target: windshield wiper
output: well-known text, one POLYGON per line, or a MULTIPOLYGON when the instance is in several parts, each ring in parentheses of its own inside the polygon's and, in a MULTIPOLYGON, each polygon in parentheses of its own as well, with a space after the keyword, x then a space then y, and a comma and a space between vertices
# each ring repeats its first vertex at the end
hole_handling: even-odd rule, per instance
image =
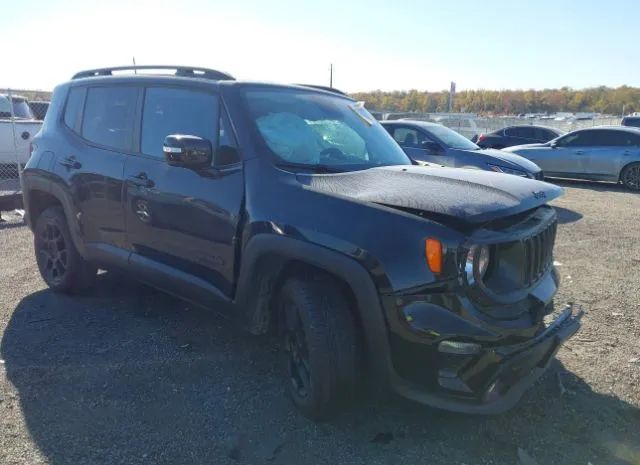
POLYGON ((310 164, 290 162, 277 162, 276 166, 284 168, 288 168, 296 170, 307 170, 312 172, 321 174, 334 173, 344 172, 345 171, 337 167, 328 165, 320 164, 310 164))

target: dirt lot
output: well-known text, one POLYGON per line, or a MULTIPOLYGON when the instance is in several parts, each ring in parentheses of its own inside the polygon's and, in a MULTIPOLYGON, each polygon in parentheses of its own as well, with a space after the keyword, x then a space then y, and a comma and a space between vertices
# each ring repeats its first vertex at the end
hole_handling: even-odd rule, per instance
POLYGON ((91 295, 72 298, 49 293, 38 274, 33 257, 30 232, 13 218, 0 227, 1 266, 0 277, 0 464, 153 464, 290 463, 373 464, 377 463, 482 464, 640 464, 640 231, 638 227, 640 196, 609 185, 565 182, 566 196, 555 202, 562 220, 555 253, 563 280, 557 303, 574 301, 588 310, 582 330, 559 354, 559 361, 512 412, 494 417, 473 417, 436 411, 394 397, 365 394, 353 409, 330 423, 314 424, 301 417, 284 397, 278 374, 277 346, 272 339, 251 337, 222 319, 123 278, 103 274, 91 295))

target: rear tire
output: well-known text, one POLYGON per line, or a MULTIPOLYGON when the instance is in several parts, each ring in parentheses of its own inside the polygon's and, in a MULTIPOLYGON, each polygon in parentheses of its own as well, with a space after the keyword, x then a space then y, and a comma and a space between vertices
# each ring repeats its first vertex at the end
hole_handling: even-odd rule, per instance
POLYGON ((340 288, 329 279, 313 280, 305 280, 298 278, 289 278, 282 287, 279 298, 279 308, 282 319, 284 350, 283 362, 287 393, 299 410, 306 416, 314 420, 319 420, 327 417, 353 400, 360 372, 360 346, 354 318, 346 299, 340 288))
POLYGON ((624 167, 621 173, 620 178, 621 181, 628 189, 636 191, 640 191, 640 163, 636 162, 637 163, 632 163, 624 167))
POLYGON ((94 283, 97 272, 97 268, 82 258, 75 247, 70 234, 63 209, 57 206, 48 208, 38 216, 34 230, 34 246, 38 267, 43 279, 52 290, 57 292, 72 293, 86 289, 94 283))

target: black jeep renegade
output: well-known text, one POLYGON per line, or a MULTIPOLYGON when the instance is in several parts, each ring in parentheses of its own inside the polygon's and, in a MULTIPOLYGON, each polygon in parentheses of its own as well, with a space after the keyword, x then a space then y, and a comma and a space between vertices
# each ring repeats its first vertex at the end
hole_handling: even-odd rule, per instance
POLYGON ((84 71, 56 88, 42 129, 35 139, 22 182, 27 217, 33 231, 37 262, 45 282, 55 291, 75 292, 92 284, 98 268, 122 270, 151 285, 205 307, 232 316, 257 335, 272 331, 282 337, 287 390, 295 403, 308 417, 320 418, 351 400, 366 372, 404 396, 429 405, 462 412, 493 413, 512 407, 554 356, 560 345, 578 329, 580 313, 568 307, 549 322, 558 283, 552 256, 557 221, 554 209, 545 204, 562 193, 560 189, 548 183, 485 171, 416 166, 361 104, 338 92, 313 87, 240 82, 220 71, 181 67, 137 67, 135 76, 123 68, 84 71))

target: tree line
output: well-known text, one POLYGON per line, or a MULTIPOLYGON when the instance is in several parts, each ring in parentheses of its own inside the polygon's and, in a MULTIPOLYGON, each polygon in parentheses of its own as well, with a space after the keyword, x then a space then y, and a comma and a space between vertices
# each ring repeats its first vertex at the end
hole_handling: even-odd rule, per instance
MULTIPOLYGON (((594 112, 615 115, 626 114, 640 110, 640 88, 625 86, 614 88, 601 86, 599 87, 576 90, 568 87, 558 89, 530 90, 474 90, 460 91, 455 94, 453 110, 457 112, 465 112, 485 114, 555 113, 560 112, 594 112)), ((444 112, 448 110, 449 91, 431 92, 414 90, 385 92, 378 90, 370 92, 362 92, 351 94, 356 100, 365 102, 368 109, 377 111, 444 112)))

